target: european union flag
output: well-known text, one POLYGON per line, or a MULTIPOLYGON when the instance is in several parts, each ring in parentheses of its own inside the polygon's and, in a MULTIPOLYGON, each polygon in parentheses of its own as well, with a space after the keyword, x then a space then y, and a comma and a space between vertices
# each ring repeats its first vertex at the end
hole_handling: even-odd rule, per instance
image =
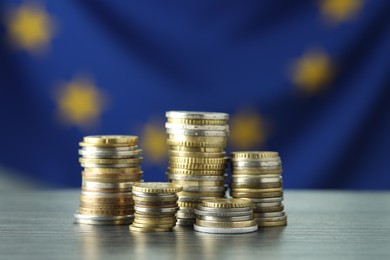
POLYGON ((14 171, 52 186, 80 186, 81 168, 78 162, 78 142, 87 134, 138 134, 144 151, 144 180, 162 181, 167 164, 167 153, 164 114, 169 110, 212 111, 229 113, 231 132, 228 150, 277 150, 281 155, 284 171, 284 187, 290 188, 390 189, 390 82, 390 2, 386 0, 240 1, 113 1, 93 0, 55 1, 5 1, 0 2, 0 117, 2 121, 0 129, 0 164, 9 172, 14 171))

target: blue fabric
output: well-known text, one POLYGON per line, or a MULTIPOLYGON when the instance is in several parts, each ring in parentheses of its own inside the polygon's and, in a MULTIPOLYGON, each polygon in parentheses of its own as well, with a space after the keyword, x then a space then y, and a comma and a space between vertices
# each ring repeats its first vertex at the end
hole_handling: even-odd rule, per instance
MULTIPOLYGON (((55 187, 79 186, 81 168, 78 162, 78 143, 85 134, 142 134, 142 127, 154 116, 164 120, 165 110, 218 111, 233 114, 243 108, 250 108, 267 120, 269 130, 265 141, 252 149, 279 150, 283 163, 284 188, 390 189, 390 183, 390 2, 386 0, 367 0, 354 15, 340 22, 327 22, 316 1, 132 1, 75 0, 71 1, 44 1, 44 10, 55 19, 56 29, 43 55, 10 47, 6 22, 0 21, 0 164, 55 187), (54 91, 59 82, 67 82, 79 74, 91 75, 96 86, 108 96, 107 110, 102 112, 95 127, 86 129, 60 123, 55 114, 57 107, 54 91), (302 93, 293 81, 289 67, 310 48, 323 50, 334 63, 335 76, 320 92, 313 94, 302 93)), ((145 181, 165 181, 164 171, 167 162, 159 165, 150 163, 145 154, 145 181)), ((27 1, 0 1, 0 12, 4 18, 10 6, 18 7, 27 1)), ((229 145, 228 151, 236 149, 229 145)))

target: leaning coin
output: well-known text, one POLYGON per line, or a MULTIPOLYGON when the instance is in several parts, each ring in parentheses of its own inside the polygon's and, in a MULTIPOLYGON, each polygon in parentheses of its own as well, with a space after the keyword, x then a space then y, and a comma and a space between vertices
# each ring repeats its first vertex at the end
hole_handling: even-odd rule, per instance
POLYGON ((247 233, 254 232, 258 230, 258 226, 257 225, 248 227, 240 228, 216 228, 202 227, 195 224, 194 225, 194 230, 200 232, 218 234, 234 234, 247 233))

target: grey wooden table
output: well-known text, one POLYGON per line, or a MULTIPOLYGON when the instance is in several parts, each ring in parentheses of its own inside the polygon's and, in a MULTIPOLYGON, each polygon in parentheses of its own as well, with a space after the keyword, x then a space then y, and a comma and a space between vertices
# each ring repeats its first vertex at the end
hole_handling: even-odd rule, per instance
POLYGON ((78 205, 79 190, 39 191, 2 189, 0 193, 0 259, 175 259, 290 259, 390 259, 390 192, 350 192, 328 191, 285 191, 285 205, 289 223, 288 227, 263 229, 256 233, 237 235, 213 235, 194 232, 191 228, 177 228, 173 233, 131 233, 126 226, 103 227, 73 224, 72 214, 78 205))

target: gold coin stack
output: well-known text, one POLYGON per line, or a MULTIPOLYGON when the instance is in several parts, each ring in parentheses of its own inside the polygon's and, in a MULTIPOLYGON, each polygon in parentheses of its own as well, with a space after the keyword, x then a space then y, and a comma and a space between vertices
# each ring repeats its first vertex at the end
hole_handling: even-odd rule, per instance
POLYGON ((79 160, 84 170, 82 173, 82 189, 80 197, 80 206, 78 210, 74 215, 77 223, 104 225, 129 224, 132 222, 134 210, 134 202, 132 196, 132 186, 136 183, 140 182, 143 173, 139 165, 142 160, 142 150, 138 148, 137 144, 138 140, 138 136, 86 136, 80 144, 81 148, 78 153, 82 156, 79 160))
POLYGON ((146 183, 138 183, 133 186, 133 197, 135 204, 135 211, 133 224, 129 227, 131 231, 148 232, 162 232, 171 231, 176 224, 176 217, 175 215, 178 209, 177 202, 177 192, 181 192, 182 187, 171 183, 153 182, 146 183))
POLYGON ((287 217, 284 211, 284 207, 282 203, 283 199, 282 178, 282 171, 281 160, 277 152, 262 152, 253 151, 249 152, 232 152, 231 159, 232 177, 230 187, 231 196, 235 198, 247 198, 251 199, 254 207, 254 216, 259 226, 281 226, 287 224, 287 217))
POLYGON ((229 130, 228 121, 229 115, 224 113, 202 112, 174 111, 170 111, 166 113, 167 121, 166 126, 168 137, 167 141, 169 146, 169 167, 167 170, 167 178, 173 183, 183 186, 183 191, 179 193, 178 204, 180 208, 177 214, 177 225, 193 225, 195 221, 195 215, 194 210, 203 199, 212 198, 220 198, 225 196, 226 169, 227 163, 226 154, 224 150, 226 146, 229 130))
POLYGON ((258 227, 253 215, 252 202, 248 199, 221 198, 217 199, 204 200, 199 207, 195 210, 196 218, 196 222, 194 225, 194 229, 200 232, 211 233, 230 234, 247 233, 257 231, 258 227))

